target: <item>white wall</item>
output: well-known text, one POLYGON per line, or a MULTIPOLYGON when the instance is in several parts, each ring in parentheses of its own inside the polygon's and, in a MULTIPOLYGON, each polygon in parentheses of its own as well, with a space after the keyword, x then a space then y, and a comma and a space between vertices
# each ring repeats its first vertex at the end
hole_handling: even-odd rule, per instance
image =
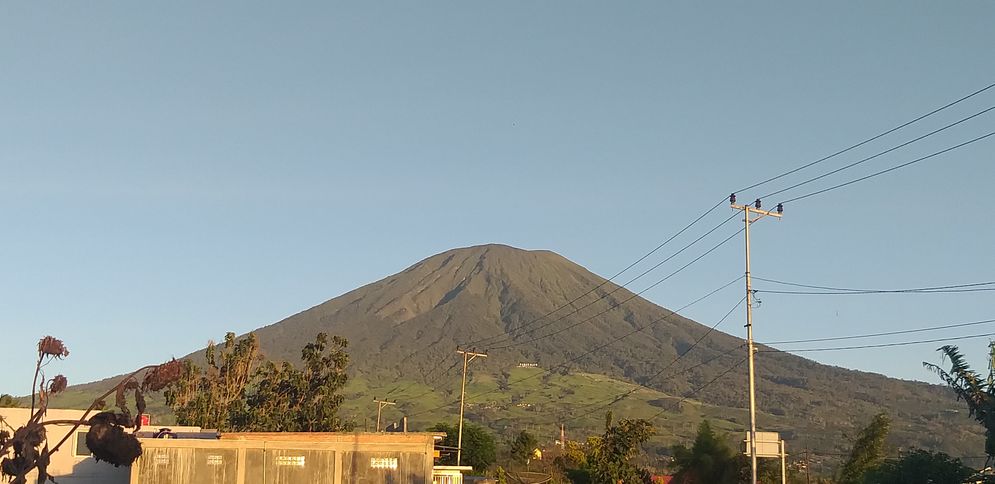
MULTIPOLYGON (((52 455, 48 472, 61 484, 128 484, 131 471, 127 468, 117 468, 104 462, 98 462, 90 455, 77 455, 77 439, 84 439, 88 426, 80 426, 77 431, 83 434, 71 436, 56 453, 52 455)), ((8 425, 0 424, 5 429, 13 433, 7 425, 16 429, 26 423, 30 416, 30 408, 0 408, 0 416, 8 425)), ((42 421, 59 420, 79 420, 83 414, 83 410, 49 409, 42 421)), ((50 425, 46 427, 49 446, 54 446, 71 430, 71 426, 50 425)), ((36 471, 29 474, 29 482, 36 480, 36 471)))

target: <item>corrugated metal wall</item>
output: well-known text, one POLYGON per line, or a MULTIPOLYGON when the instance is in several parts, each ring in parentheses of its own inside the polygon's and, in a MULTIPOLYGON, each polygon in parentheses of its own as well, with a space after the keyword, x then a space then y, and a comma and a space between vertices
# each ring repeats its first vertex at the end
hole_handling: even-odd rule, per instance
POLYGON ((178 439, 169 442, 151 441, 144 444, 144 453, 133 467, 131 484, 288 484, 311 483, 346 484, 430 484, 432 472, 431 441, 423 446, 426 450, 421 452, 393 450, 400 448, 407 450, 421 447, 408 444, 398 445, 366 443, 349 445, 308 442, 296 444, 286 442, 274 443, 273 448, 260 441, 202 441, 178 439))

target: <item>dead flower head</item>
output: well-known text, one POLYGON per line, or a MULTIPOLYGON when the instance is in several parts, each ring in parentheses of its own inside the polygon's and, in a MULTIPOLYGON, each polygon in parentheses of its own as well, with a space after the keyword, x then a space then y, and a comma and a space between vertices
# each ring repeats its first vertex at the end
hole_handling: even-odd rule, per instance
POLYGON ((49 393, 54 394, 60 393, 66 389, 68 385, 68 381, 66 377, 62 375, 57 375, 50 381, 49 388, 49 393))
POLYGON ((178 380, 182 377, 184 368, 182 362, 174 359, 170 361, 162 364, 149 371, 145 376, 142 383, 142 389, 149 391, 157 391, 161 390, 170 384, 178 380))
POLYGON ((51 356, 58 358, 63 358, 68 356, 69 352, 62 341, 51 336, 46 336, 39 341, 38 346, 39 354, 51 356))
POLYGON ((90 428, 86 436, 86 444, 97 460, 102 460, 117 466, 129 466, 140 456, 142 452, 140 443, 134 435, 126 432, 119 424, 121 420, 126 419, 124 415, 116 414, 109 412, 103 412, 96 415, 89 420, 90 428))

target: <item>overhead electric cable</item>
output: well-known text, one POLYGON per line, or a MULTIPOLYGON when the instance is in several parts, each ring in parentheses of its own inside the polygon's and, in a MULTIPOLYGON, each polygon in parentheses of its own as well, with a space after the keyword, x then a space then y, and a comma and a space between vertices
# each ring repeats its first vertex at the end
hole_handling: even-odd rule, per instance
MULTIPOLYGON (((843 154, 929 117, 995 87, 995 82, 933 110, 841 150, 809 163, 743 188, 736 192, 741 192, 761 186, 843 154)), ((635 266, 647 258, 690 228, 725 202, 724 198, 695 219, 661 244, 594 288, 537 319, 519 326, 515 331, 534 322, 544 319, 590 294, 635 266)), ((761 198, 775 195, 833 174, 913 143, 979 116, 995 108, 991 107, 885 151, 817 177, 767 195, 761 198)), ((501 334, 465 343, 464 346, 472 346, 486 341, 503 338, 507 334, 501 334)))
MULTIPOLYGON (((797 283, 765 278, 754 276, 750 276, 755 280, 794 287, 823 290, 827 292, 811 293, 814 294, 866 294, 889 293, 922 292, 964 289, 977 289, 988 290, 989 288, 983 286, 995 286, 995 281, 990 281, 971 283, 921 287, 896 289, 875 289, 838 287, 817 285, 797 283)), ((768 290, 758 290, 758 292, 785 293, 768 290)), ((799 294, 809 294, 805 292, 796 292, 799 294)))
MULTIPOLYGON (((676 404, 674 410, 679 410, 682 403, 688 399, 698 394, 706 388, 710 386, 726 375, 740 366, 748 360, 748 358, 743 358, 742 360, 727 369, 708 382, 682 397, 676 404)), ((672 410, 664 409, 649 417, 647 420, 652 420, 672 410)))
MULTIPOLYGON (((652 375, 643 380, 648 383, 659 377, 663 372, 670 368, 694 349, 721 324, 745 301, 746 297, 744 296, 716 323, 709 327, 707 331, 703 334, 688 348, 681 352, 669 363, 652 375)), ((567 421, 574 420, 598 411, 602 409, 606 409, 623 400, 639 390, 644 389, 654 390, 646 385, 645 383, 641 383, 628 391, 611 398, 585 405, 585 406, 602 404, 602 406, 592 411, 580 415, 558 420, 567 421)), ((711 362, 745 346, 745 344, 740 344, 710 359, 695 365, 680 370, 668 376, 674 376, 682 374, 711 362)))
POLYGON ((808 179, 785 188, 767 194, 759 198, 765 199, 808 184, 864 163, 909 145, 958 125, 979 116, 989 112, 995 109, 994 105, 983 110, 937 129, 885 150, 817 176, 808 179))
MULTIPOLYGON (((995 87, 995 82, 967 95, 895 127, 887 130, 841 150, 809 163, 743 188, 736 191, 742 191, 753 189, 828 160, 915 123, 926 118, 995 87)), ((595 287, 575 298, 568 303, 553 310, 541 317, 519 326, 516 330, 541 320, 580 300, 637 265, 696 224, 720 206, 726 202, 724 198, 662 243, 611 277, 603 281, 595 287)), ((505 333, 469 342, 466 346, 471 346, 475 343, 497 339, 507 336, 505 333)), ((432 374, 441 366, 441 362, 426 374, 426 378, 432 374)), ((836 187, 837 188, 862 180, 858 179, 836 187)), ((891 170, 890 169, 870 176, 876 176, 891 170)), ((429 344, 430 348, 440 342, 429 344)), ((806 197, 799 197, 791 201, 800 199, 806 197)), ((950 149, 960 148, 960 145, 950 149)), ((418 353, 414 352, 409 357, 418 353)), ((931 157, 941 153, 935 153, 931 157)), ((915 163, 920 159, 909 163, 915 163)), ((603 294, 602 298, 608 296, 603 294)))
POLYGON ((904 123, 873 136, 848 147, 816 160, 762 181, 735 191, 736 192, 743 192, 766 184, 818 164, 862 146, 917 122, 940 112, 995 87, 995 82, 958 99, 904 123))
POLYGON ((860 339, 907 334, 974 326, 986 324, 995 323, 995 319, 982 320, 963 323, 959 323, 905 330, 900 330, 865 334, 830 337, 777 341, 761 343, 766 346, 792 344, 847 340, 860 339))
POLYGON ((806 291, 782 290, 754 289, 755 292, 760 293, 790 295, 870 295, 893 294, 940 294, 963 293, 986 292, 995 291, 995 287, 982 287, 978 288, 956 289, 926 289, 904 290, 853 291, 806 291))
MULTIPOLYGON (((517 334, 507 334, 502 338, 490 343, 490 345, 509 343, 514 341, 518 336, 529 335, 550 326, 591 306, 605 298, 624 288, 675 257, 696 244, 726 224, 734 218, 737 214, 734 214, 713 227, 705 233, 684 246, 678 251, 624 284, 615 288, 597 299, 577 308, 570 312, 562 315, 556 319, 549 321, 530 330, 517 334)), ((617 307, 633 299, 647 290, 648 288, 631 297, 618 304, 617 307)), ((487 346, 491 349, 501 349, 515 344, 503 346, 487 346)), ((682 268, 663 279, 665 280, 680 272, 682 268)), ((651 288, 664 281, 662 280, 653 285, 651 288)), ((603 314, 608 311, 604 311, 598 315, 603 314)), ((609 310, 615 308, 610 306, 609 310)))
POLYGON ((844 187, 862 181, 900 169, 911 165, 980 141, 995 135, 995 131, 986 134, 961 143, 916 159, 867 175, 836 185, 782 201, 782 204, 790 203, 844 187))
POLYGON ((904 346, 931 343, 961 340, 995 336, 995 333, 984 333, 980 334, 953 337, 890 343, 832 347, 792 349, 783 350, 779 349, 761 350, 758 352, 767 353, 785 353, 816 352, 865 349, 904 346))
MULTIPOLYGON (((647 323, 609 341, 608 342, 552 367, 548 368, 529 376, 518 379, 509 383, 509 385, 518 383, 539 377, 543 374, 550 373, 556 369, 561 368, 566 368, 569 364, 577 361, 585 357, 644 330, 662 321, 669 319, 674 316, 679 316, 678 312, 688 308, 740 280, 744 276, 740 276, 712 291, 675 310, 666 310, 668 314, 647 323)), ((408 416, 415 416, 441 409, 458 403, 458 400, 440 406, 410 415, 408 416)), ((467 398, 475 398, 499 391, 496 389, 468 396, 467 398)))
POLYGON ((731 240, 744 230, 739 228, 739 230, 692 260, 651 285, 625 299, 590 317, 552 332, 520 342, 511 343, 506 345, 488 348, 491 350, 498 350, 531 343, 550 337, 568 330, 590 321, 602 315, 623 305, 659 285, 697 262, 731 240))

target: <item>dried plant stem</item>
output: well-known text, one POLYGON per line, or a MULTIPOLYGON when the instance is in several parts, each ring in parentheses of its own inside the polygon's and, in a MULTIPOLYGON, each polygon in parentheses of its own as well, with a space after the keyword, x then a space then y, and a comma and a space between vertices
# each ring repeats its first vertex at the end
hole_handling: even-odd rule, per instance
POLYGON ((85 425, 89 422, 86 420, 82 420, 64 419, 62 420, 49 420, 41 422, 40 421, 40 425, 85 425))
POLYGON ((44 355, 40 350, 37 362, 32 385, 32 394, 31 413, 33 417, 35 410, 36 398, 35 389, 37 385, 38 375, 39 377, 42 362, 44 355))

